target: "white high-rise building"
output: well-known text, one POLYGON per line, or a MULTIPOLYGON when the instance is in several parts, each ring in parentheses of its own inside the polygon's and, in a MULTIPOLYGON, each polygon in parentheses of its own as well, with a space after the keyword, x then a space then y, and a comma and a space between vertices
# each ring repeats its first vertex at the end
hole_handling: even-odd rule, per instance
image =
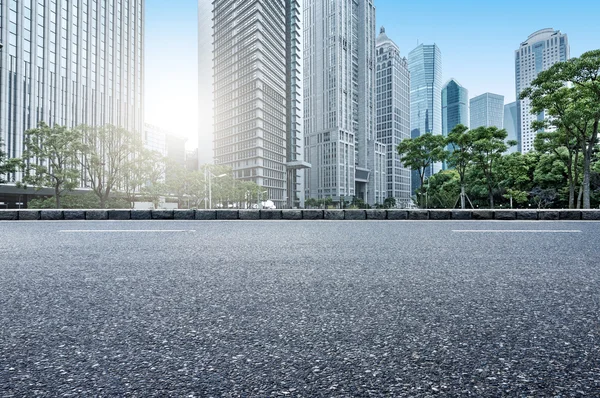
MULTIPOLYGON (((25 131, 35 127, 42 121, 49 125, 57 124, 71 128, 83 124, 94 126, 111 124, 136 132, 141 136, 143 131, 144 67, 144 0, 101 1, 97 0, 79 1, 60 0, 44 1, 13 1, 0 1, 0 41, 4 45, 0 50, 0 133, 9 157, 18 158, 22 153, 25 131)), ((20 179, 18 173, 9 180, 20 179)))
POLYGON ((274 202, 277 208, 304 206, 303 169, 310 166, 304 161, 302 114, 302 18, 300 0, 247 0, 243 1, 215 0, 213 4, 214 58, 213 76, 214 80, 214 153, 216 163, 231 166, 236 179, 256 182, 268 192, 263 197, 274 202))
POLYGON ((375 8, 372 0, 356 0, 322 1, 304 0, 304 45, 305 141, 308 161, 313 165, 307 176, 306 195, 315 198, 331 198, 335 201, 350 201, 354 196, 370 204, 382 203, 387 194, 385 175, 386 147, 376 139, 375 122, 375 8))
POLYGON ((533 121, 544 119, 543 111, 541 115, 533 115, 531 112, 530 99, 519 100, 520 93, 530 86, 531 82, 536 78, 539 73, 550 68, 553 64, 566 61, 570 58, 570 50, 567 35, 551 28, 540 30, 530 35, 527 40, 520 45, 519 49, 515 51, 516 94, 518 107, 518 135, 522 153, 526 153, 533 149, 533 143, 537 131, 533 130, 531 126, 533 121))
POLYGON ((376 93, 377 117, 376 121, 377 139, 386 146, 386 158, 387 198, 395 198, 397 207, 407 207, 411 202, 411 173, 409 169, 403 166, 396 148, 401 141, 410 138, 410 77, 407 58, 401 57, 399 47, 389 38, 382 27, 376 43, 376 93))

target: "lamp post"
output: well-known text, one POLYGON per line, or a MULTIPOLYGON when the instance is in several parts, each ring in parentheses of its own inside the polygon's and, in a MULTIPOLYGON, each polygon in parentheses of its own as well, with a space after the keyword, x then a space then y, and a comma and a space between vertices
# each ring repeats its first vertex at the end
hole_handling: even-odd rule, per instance
MULTIPOLYGON (((212 179, 215 178, 221 178, 227 176, 227 174, 215 175, 206 168, 205 171, 205 180, 208 179, 208 208, 212 209, 212 179)), ((205 197, 205 209, 207 209, 207 202, 205 197)))

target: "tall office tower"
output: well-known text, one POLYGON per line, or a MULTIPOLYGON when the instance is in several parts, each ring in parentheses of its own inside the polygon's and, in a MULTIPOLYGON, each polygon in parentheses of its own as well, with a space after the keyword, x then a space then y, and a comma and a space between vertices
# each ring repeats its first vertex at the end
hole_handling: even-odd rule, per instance
POLYGON ((257 0, 245 1, 213 0, 214 40, 214 149, 216 163, 231 166, 236 179, 256 182, 268 192, 264 197, 273 201, 278 208, 302 206, 304 202, 303 169, 309 166, 304 160, 303 143, 301 75, 302 71, 301 11, 299 0, 257 0))
POLYGON ((470 99, 470 128, 473 129, 480 127, 491 127, 493 126, 502 129, 504 124, 504 96, 490 93, 486 93, 470 99))
POLYGON ((411 202, 411 174, 409 169, 403 166, 396 148, 401 141, 410 137, 410 75, 408 69, 408 62, 405 57, 401 57, 399 47, 384 33, 386 29, 382 28, 376 42, 376 93, 377 117, 376 121, 377 139, 386 145, 386 159, 387 197, 395 198, 397 207, 407 207, 411 202))
POLYGON ((213 141, 214 137, 213 126, 213 25, 212 0, 198 0, 198 158, 199 166, 203 164, 212 164, 214 156, 213 141))
POLYGON ((307 194, 312 198, 331 198, 335 201, 346 200, 356 197, 371 204, 382 203, 387 193, 385 178, 385 146, 376 140, 375 120, 375 10, 372 0, 342 0, 338 1, 305 1, 304 56, 305 124, 307 159, 313 166, 307 177, 307 194))
POLYGON ((518 139, 518 109, 517 102, 513 102, 504 106, 504 128, 508 134, 507 141, 513 140, 518 142, 517 146, 513 146, 508 149, 508 153, 521 152, 521 147, 520 143, 518 139))
POLYGON ((457 80, 451 78, 442 89, 442 133, 446 138, 456 125, 461 124, 469 127, 469 113, 468 90, 461 85, 457 80))
POLYGON ((529 87, 531 83, 537 76, 541 72, 548 69, 555 63, 567 61, 570 57, 570 49, 567 35, 551 28, 540 30, 531 34, 525 42, 521 43, 520 47, 515 52, 516 95, 518 107, 518 135, 520 144, 521 152, 526 153, 533 149, 533 144, 535 136, 537 132, 531 127, 533 121, 545 119, 544 113, 537 115, 531 114, 531 107, 529 99, 521 100, 518 99, 522 91, 529 87))
MULTIPOLYGON (((411 117, 411 137, 415 138, 426 133, 437 135, 442 135, 442 106, 441 102, 442 80, 442 62, 441 51, 437 45, 427 45, 421 44, 409 53, 408 60, 411 81, 410 85, 411 117)), ((417 190, 420 179, 417 171, 412 172, 412 191, 417 190)), ((442 164, 434 164, 425 173, 426 178, 442 169, 442 164)))
MULTIPOLYGON (((58 124, 69 127, 85 124, 93 126, 112 124, 143 134, 144 64, 144 0, 101 1, 97 0, 79 1, 60 0, 46 1, 0 1, 0 41, 4 45, 0 50, 0 135, 4 141, 8 155, 13 158, 21 156, 25 131, 35 127, 42 121, 50 125, 58 124)), ((12 180, 20 178, 13 175, 12 180)))

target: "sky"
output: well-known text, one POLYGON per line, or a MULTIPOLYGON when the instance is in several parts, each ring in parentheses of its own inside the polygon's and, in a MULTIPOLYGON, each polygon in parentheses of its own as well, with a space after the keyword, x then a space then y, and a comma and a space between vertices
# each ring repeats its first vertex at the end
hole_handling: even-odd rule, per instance
MULTIPOLYGON (((374 0, 376 8, 377 34, 380 26, 385 26, 387 35, 399 45, 404 57, 420 43, 438 45, 442 53, 443 82, 454 78, 467 88, 471 98, 487 92, 505 95, 505 104, 515 100, 514 66, 514 52, 532 32, 545 28, 553 28, 568 34, 572 57, 576 57, 589 50, 600 48, 600 0, 574 0, 556 5, 550 0, 504 0, 500 1, 462 0, 422 0, 418 2, 405 0, 374 0)), ((202 0, 200 14, 197 0, 146 0, 146 99, 145 107, 146 121, 188 138, 187 145, 189 150, 198 146, 198 130, 206 131, 202 146, 210 145, 210 127, 211 101, 208 95, 198 97, 198 84, 204 85, 203 93, 210 91, 210 16, 210 0, 202 0), (201 42, 201 63, 202 77, 199 82, 198 45, 199 35, 201 42)))

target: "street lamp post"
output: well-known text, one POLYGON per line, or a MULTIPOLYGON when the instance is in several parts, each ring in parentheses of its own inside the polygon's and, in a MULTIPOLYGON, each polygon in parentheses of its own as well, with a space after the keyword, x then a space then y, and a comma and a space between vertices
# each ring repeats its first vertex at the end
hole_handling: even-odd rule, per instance
MULTIPOLYGON (((208 179, 208 208, 212 209, 212 179, 215 178, 221 178, 227 176, 227 174, 215 175, 211 172, 207 169, 205 169, 205 180, 208 179)), ((207 209, 207 202, 205 197, 205 209, 207 209)))

